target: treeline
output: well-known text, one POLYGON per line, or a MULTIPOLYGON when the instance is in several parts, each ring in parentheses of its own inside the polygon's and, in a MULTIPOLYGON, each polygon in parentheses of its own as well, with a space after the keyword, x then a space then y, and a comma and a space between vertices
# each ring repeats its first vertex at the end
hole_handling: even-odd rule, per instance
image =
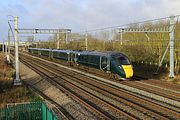
MULTIPOLYGON (((151 64, 159 64, 160 60, 161 60, 166 49, 169 43, 169 33, 125 33, 127 32, 122 33, 122 37, 119 32, 112 30, 110 31, 99 31, 95 33, 88 33, 87 36, 87 49, 91 51, 93 50, 98 51, 119 51, 124 53, 129 57, 132 62, 146 63, 151 64)), ((85 39, 86 39, 85 34, 74 34, 68 35, 68 39, 67 37, 66 39, 67 35, 61 33, 57 39, 57 35, 56 35, 47 42, 41 42, 36 46, 43 48, 57 48, 57 47, 59 43, 59 49, 84 50, 85 50, 86 46, 85 39)), ((178 22, 176 23, 175 32, 175 63, 176 67, 179 67, 180 61, 180 29, 180 23, 178 22)), ((158 23, 148 23, 140 25, 136 24, 128 26, 130 27, 128 28, 160 28, 164 26, 168 27, 168 22, 164 21, 162 21, 158 23)), ((169 64, 169 49, 167 53, 163 62, 164 66, 169 64)))

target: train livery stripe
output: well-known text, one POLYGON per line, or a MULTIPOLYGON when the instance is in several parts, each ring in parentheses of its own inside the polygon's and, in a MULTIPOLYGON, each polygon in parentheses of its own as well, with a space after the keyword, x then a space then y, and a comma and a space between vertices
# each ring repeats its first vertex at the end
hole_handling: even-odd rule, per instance
POLYGON ((123 68, 126 75, 126 78, 129 78, 133 76, 133 70, 131 65, 122 65, 123 68))

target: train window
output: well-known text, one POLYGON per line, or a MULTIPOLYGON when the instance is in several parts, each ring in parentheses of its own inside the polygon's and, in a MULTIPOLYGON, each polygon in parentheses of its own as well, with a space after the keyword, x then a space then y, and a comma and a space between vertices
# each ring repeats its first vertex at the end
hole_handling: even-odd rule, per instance
POLYGON ((89 57, 91 58, 91 63, 95 63, 96 61, 95 57, 93 56, 89 57))
POLYGON ((102 57, 102 61, 101 59, 102 65, 107 65, 107 58, 106 57, 102 57))
POLYGON ((128 59, 126 57, 122 56, 120 57, 118 57, 118 62, 119 60, 120 64, 125 65, 129 65, 130 63, 128 59))
POLYGON ((88 56, 86 55, 85 54, 84 60, 87 61, 88 60, 88 56))
POLYGON ((79 59, 81 59, 81 56, 76 57, 79 59))

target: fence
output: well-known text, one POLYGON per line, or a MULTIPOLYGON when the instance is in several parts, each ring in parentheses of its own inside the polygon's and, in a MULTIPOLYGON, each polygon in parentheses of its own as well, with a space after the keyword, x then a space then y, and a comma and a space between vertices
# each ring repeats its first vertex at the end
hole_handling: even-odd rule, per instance
POLYGON ((0 109, 0 120, 58 120, 57 118, 50 109, 49 110, 45 103, 41 102, 33 102, 31 103, 24 103, 9 105, 5 108, 0 109))

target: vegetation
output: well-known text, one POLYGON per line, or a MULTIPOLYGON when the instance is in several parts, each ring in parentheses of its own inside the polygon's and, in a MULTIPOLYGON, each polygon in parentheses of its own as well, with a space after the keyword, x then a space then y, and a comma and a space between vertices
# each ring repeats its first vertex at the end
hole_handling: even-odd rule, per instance
POLYGON ((4 56, 1 52, 0 55, 0 108, 5 107, 6 104, 9 103, 24 102, 33 101, 39 98, 35 96, 34 93, 33 93, 26 87, 25 86, 13 87, 13 80, 14 70, 11 66, 7 65, 4 61, 4 56))
MULTIPOLYGON (((136 68, 140 66, 145 66, 149 65, 146 69, 143 67, 143 69, 139 72, 145 71, 149 72, 153 74, 157 69, 160 62, 169 43, 169 33, 125 33, 127 32, 122 33, 122 41, 121 38, 121 34, 116 31, 112 29, 110 30, 105 30, 88 33, 87 40, 88 38, 88 50, 105 51, 119 51, 125 53, 130 59, 136 68), (149 68, 153 66, 153 69, 149 68)), ((68 35, 68 41, 65 41, 66 37, 65 34, 60 34, 57 39, 57 35, 54 35, 54 40, 52 36, 48 42, 42 42, 37 45, 38 47, 43 48, 57 48, 58 39, 59 41, 60 49, 84 50, 85 50, 85 34, 74 34, 68 35)), ((176 23, 175 32, 175 71, 177 75, 180 71, 180 56, 180 43, 180 33, 180 23, 178 22, 176 23)), ((155 28, 160 29, 158 28, 168 27, 168 21, 159 21, 161 22, 151 23, 137 24, 133 24, 127 27, 128 28, 137 28, 148 29, 155 28)), ((167 66, 169 66, 169 53, 168 51, 163 61, 162 66, 163 72, 168 72, 169 71, 167 66)), ((137 68, 140 69, 142 68, 137 68)))

